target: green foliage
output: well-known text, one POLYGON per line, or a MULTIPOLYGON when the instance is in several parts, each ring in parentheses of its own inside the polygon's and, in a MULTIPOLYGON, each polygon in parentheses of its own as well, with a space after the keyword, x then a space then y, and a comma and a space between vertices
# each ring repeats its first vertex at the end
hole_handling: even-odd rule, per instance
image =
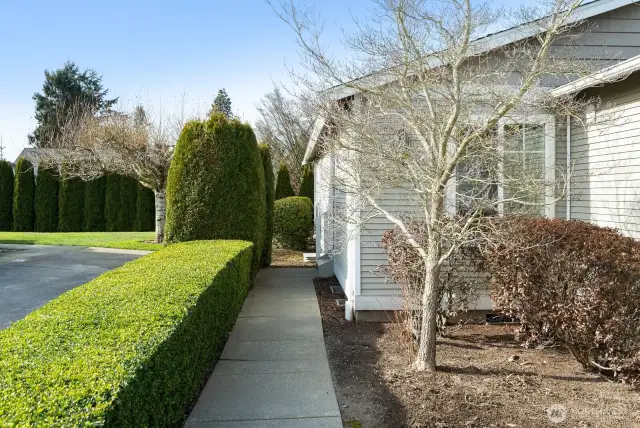
POLYGON ((313 204, 314 198, 314 177, 313 172, 309 165, 305 165, 303 168, 302 177, 300 186, 298 196, 310 198, 313 204))
POLYGON ((215 113, 206 121, 192 121, 186 124, 178 140, 168 176, 167 187, 167 205, 166 234, 168 242, 176 242, 206 239, 240 239, 254 242, 254 255, 252 271, 257 274, 263 247, 266 221, 265 185, 261 157, 253 131, 248 124, 243 124, 236 120, 228 120, 222 113, 215 113))
POLYGON ((106 176, 105 195, 105 221, 106 231, 112 232, 121 230, 119 222, 121 218, 120 212, 121 208, 121 192, 120 194, 121 183, 124 177, 116 174, 110 174, 106 176))
POLYGON ((106 177, 101 177, 85 183, 84 200, 84 231, 95 232, 106 231, 105 210, 105 199, 106 177))
POLYGON ((32 99, 36 102, 35 113, 37 124, 33 133, 28 136, 30 144, 39 147, 46 147, 59 136, 61 124, 65 123, 70 114, 74 114, 76 109, 80 107, 88 109, 92 112, 104 111, 116 103, 118 99, 106 99, 108 91, 102 87, 102 78, 93 70, 87 70, 80 72, 78 67, 73 62, 67 61, 62 68, 52 72, 45 70, 45 81, 42 88, 42 93, 35 93, 32 99))
POLYGON ((219 90, 217 95, 211 107, 209 114, 210 116, 214 113, 219 112, 225 115, 226 119, 233 119, 232 106, 232 102, 225 89, 219 90))
POLYGON ((84 195, 85 183, 77 178, 63 180, 60 182, 59 193, 59 226, 58 228, 60 232, 79 232, 83 230, 84 224, 83 220, 84 214, 84 195))
POLYGON ((292 187, 290 179, 290 175, 287 165, 281 162, 277 177, 275 195, 276 200, 293 196, 295 196, 295 193, 292 187))
POLYGON ((274 237, 277 243, 283 247, 289 249, 302 251, 306 249, 313 230, 313 206, 311 200, 305 197, 289 197, 275 201, 274 210, 274 237))
POLYGON ((4 231, 8 231, 12 229, 13 209, 14 173, 11 165, 8 161, 0 160, 0 230, 4 231))
POLYGON ((251 244, 239 241, 193 242, 174 245, 124 265, 60 296, 0 333, 0 426, 133 427, 181 426, 189 407, 199 392, 217 360, 246 295, 250 280, 251 244))
POLYGON ((275 194, 274 184, 274 177, 273 168, 269 146, 262 143, 259 147, 261 155, 265 181, 266 203, 266 226, 265 237, 261 261, 262 267, 268 267, 271 263, 274 220, 273 217, 275 194))
POLYGON ((35 213, 34 205, 35 197, 35 184, 34 169, 31 163, 26 158, 19 158, 16 165, 16 169, 14 185, 13 200, 13 231, 34 231, 35 213))
POLYGON ((57 167, 53 165, 40 164, 36 181, 35 204, 35 231, 40 232, 54 232, 58 230, 58 203, 59 183, 57 167))
POLYGON ((155 251, 163 248, 163 244, 150 243, 154 238, 154 232, 62 232, 58 233, 20 232, 4 232, 0 231, 0 244, 21 244, 44 245, 84 246, 127 249, 155 251))
POLYGON ((120 185, 120 198, 119 209, 117 219, 119 227, 118 231, 133 231, 136 217, 136 204, 138 189, 138 181, 132 178, 126 176, 121 178, 120 185))
POLYGON ((155 196, 153 191, 138 183, 137 194, 137 205, 136 210, 135 231, 151 231, 155 230, 155 196))

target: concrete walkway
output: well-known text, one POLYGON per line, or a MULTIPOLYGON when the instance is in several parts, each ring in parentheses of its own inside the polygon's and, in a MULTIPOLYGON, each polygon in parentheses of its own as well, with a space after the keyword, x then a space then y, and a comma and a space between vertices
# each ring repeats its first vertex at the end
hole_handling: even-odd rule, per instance
POLYGON ((189 417, 185 428, 343 428, 325 350, 320 314, 312 281, 315 271, 311 269, 284 269, 275 268, 261 270, 248 296, 218 363, 189 417))

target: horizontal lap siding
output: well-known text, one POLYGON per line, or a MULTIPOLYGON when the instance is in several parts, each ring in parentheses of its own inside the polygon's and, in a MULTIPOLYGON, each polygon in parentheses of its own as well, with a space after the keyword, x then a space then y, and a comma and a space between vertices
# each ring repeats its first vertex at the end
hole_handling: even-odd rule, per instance
POLYGON ((619 229, 622 233, 640 239, 640 75, 636 73, 624 81, 592 90, 587 94, 601 97, 604 106, 591 113, 587 113, 586 129, 577 124, 572 127, 572 160, 575 166, 572 190, 571 211, 573 219, 589 221, 604 227, 613 227, 619 229))

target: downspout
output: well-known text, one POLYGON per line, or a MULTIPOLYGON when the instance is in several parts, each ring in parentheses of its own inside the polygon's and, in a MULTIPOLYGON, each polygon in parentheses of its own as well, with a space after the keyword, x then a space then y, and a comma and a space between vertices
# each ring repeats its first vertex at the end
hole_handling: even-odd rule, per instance
POLYGON ((568 113, 567 118, 567 132, 566 163, 567 161, 566 170, 566 175, 567 179, 566 188, 566 219, 571 221, 571 173, 570 175, 572 165, 571 164, 572 160, 571 159, 571 117, 568 113))

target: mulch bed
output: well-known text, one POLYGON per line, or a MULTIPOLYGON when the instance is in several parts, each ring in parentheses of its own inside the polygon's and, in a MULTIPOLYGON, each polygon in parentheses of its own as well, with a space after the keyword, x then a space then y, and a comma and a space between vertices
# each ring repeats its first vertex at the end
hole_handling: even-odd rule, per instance
POLYGON ((415 372, 410 365, 413 357, 412 346, 398 324, 386 323, 357 324, 344 320, 344 309, 337 306, 335 299, 342 296, 331 293, 330 286, 338 284, 334 278, 316 278, 314 282, 321 310, 324 333, 335 387, 345 428, 434 427, 438 428, 523 427, 640 427, 640 394, 626 385, 613 383, 583 370, 570 354, 559 348, 526 350, 513 340, 513 325, 469 325, 452 328, 445 338, 438 338, 438 370, 435 374, 415 372))
POLYGON ((315 262, 305 262, 304 259, 303 252, 278 248, 272 248, 272 257, 271 266, 272 268, 295 267, 314 267, 316 266, 315 262))

